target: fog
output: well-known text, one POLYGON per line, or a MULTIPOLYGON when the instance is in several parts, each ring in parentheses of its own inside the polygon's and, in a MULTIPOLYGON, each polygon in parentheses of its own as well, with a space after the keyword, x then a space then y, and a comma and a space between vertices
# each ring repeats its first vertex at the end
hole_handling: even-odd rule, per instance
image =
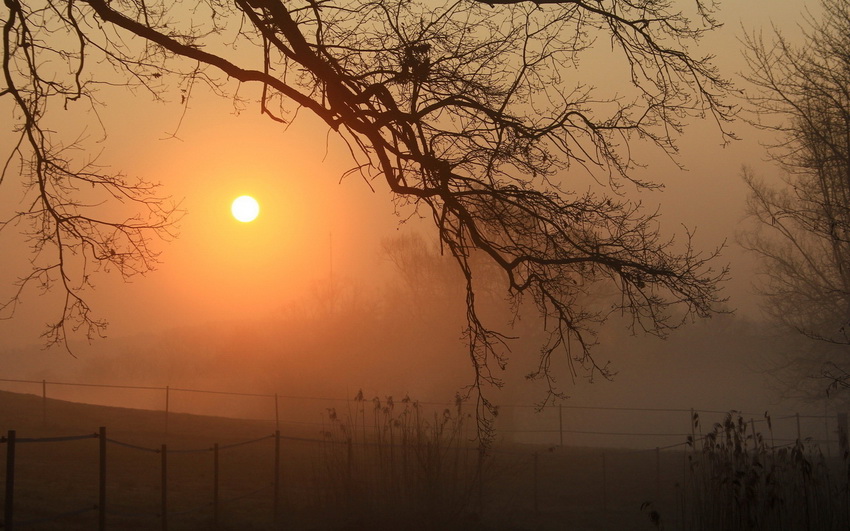
MULTIPOLYGON (((270 315, 173 327, 156 332, 72 345, 77 358, 60 349, 16 348, 2 350, 3 378, 31 380, 36 383, 2 383, 3 389, 40 394, 45 380, 47 397, 158 410, 166 408, 163 387, 171 387, 169 410, 273 421, 278 414, 282 426, 316 434, 331 407, 345 411, 359 392, 367 401, 410 398, 437 408, 446 407, 473 382, 474 375, 461 334, 465 325, 464 283, 453 262, 417 233, 387 238, 376 252, 387 270, 380 284, 365 286, 341 274, 315 281, 302 299, 292 301, 270 315), (69 386, 60 382, 155 388, 160 390, 69 386), (277 414, 270 395, 279 395, 277 414)), ((625 319, 613 315, 599 331, 599 344, 593 351, 598 363, 610 362, 615 377, 589 379, 581 369, 572 377, 564 355, 556 357, 552 367, 559 390, 570 398, 551 400, 546 383, 525 378, 535 367, 543 338, 543 321, 526 308, 515 321, 499 290, 498 277, 487 283, 486 268, 477 299, 488 324, 516 338, 508 342, 508 369, 496 373, 504 382, 503 388, 484 387, 485 396, 500 408, 496 435, 502 440, 551 443, 559 422, 565 420, 570 431, 685 434, 690 430, 687 413, 636 411, 641 409, 720 411, 737 410, 760 419, 764 412, 824 411, 824 405, 791 401, 768 371, 777 361, 771 354, 776 342, 766 325, 734 312, 691 323, 663 339, 630 332, 625 319), (571 408, 566 419, 553 418, 559 405, 571 408), (544 412, 533 406, 548 402, 544 412)), ((568 436, 568 444, 639 447, 684 441, 669 437, 646 441, 639 438, 568 436)))
MULTIPOLYGON (((76 336, 71 343, 73 355, 61 348, 41 349, 38 336, 60 308, 62 294, 27 291, 14 319, 0 322, 0 378, 71 383, 163 387, 237 393, 279 394, 283 422, 319 423, 327 407, 341 407, 361 390, 366 398, 406 397, 434 404, 448 404, 474 380, 462 333, 465 322, 464 285, 453 265, 433 244, 434 234, 416 213, 395 204, 386 191, 352 177, 339 183, 347 153, 306 117, 285 134, 263 118, 206 112, 216 99, 199 96, 180 131, 181 140, 162 141, 164 130, 174 129, 174 108, 137 107, 112 115, 106 162, 139 174, 160 176, 170 194, 183 199, 187 212, 177 239, 163 244, 160 270, 127 284, 105 274, 90 295, 100 316, 111 322, 107 337, 88 343, 76 336), (224 214, 228 199, 249 190, 259 197, 264 209, 253 227, 236 226, 224 214), (418 240, 417 270, 399 268, 385 250, 389 243, 418 240)), ((573 377, 563 358, 555 362, 558 389, 570 397, 555 405, 745 411, 758 417, 765 411, 833 411, 843 404, 792 400, 792 391, 771 371, 784 362, 779 349, 788 343, 763 322, 752 287, 756 264, 734 241, 743 224, 745 192, 739 169, 746 163, 773 180, 778 172, 763 161, 762 134, 740 122, 733 127, 742 140, 724 147, 712 123, 699 123, 688 129, 681 143, 682 172, 672 161, 648 153, 640 175, 665 184, 663 193, 634 195, 650 209, 660 204, 663 232, 682 235, 683 227, 696 228, 695 245, 707 251, 726 244, 717 266, 731 264, 731 278, 725 285, 729 313, 689 324, 664 339, 630 333, 624 321, 614 316, 600 330, 596 359, 611 362, 614 379, 573 377)), ((478 297, 489 326, 513 336, 503 387, 484 390, 504 414, 496 423, 502 435, 538 429, 535 418, 552 424, 552 408, 538 414, 532 406, 548 400, 547 387, 524 377, 534 369, 544 324, 528 310, 515 325, 499 289, 487 289, 478 297)), ((742 67, 735 37, 742 29, 768 26, 761 13, 768 10, 779 27, 793 27, 797 8, 763 1, 723 6, 727 29, 703 43, 730 77, 742 67)), ((274 418, 273 404, 262 398, 173 391, 170 397, 171 410, 266 419, 274 418)), ((162 393, 144 390, 87 388, 50 384, 49 397, 155 409, 165 407, 162 393)), ((655 430, 688 431, 687 416, 659 420, 648 413, 606 414, 574 412, 568 422, 577 429, 587 425, 598 431, 637 430, 648 421, 655 430)), ((29 257, 25 239, 9 229, 0 235, 2 296, 8 296, 14 279, 26 272, 29 257)), ((40 394, 40 384, 1 382, 4 389, 40 394)), ((3 213, 14 210, 19 201, 4 182, 3 213)), ((637 441, 584 439, 575 444, 628 445, 637 441)))

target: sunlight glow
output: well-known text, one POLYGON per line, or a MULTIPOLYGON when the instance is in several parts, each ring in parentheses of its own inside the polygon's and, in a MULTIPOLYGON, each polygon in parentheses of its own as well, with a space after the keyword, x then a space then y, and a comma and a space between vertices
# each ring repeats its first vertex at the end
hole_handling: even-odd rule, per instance
POLYGON ((234 200, 231 206, 231 211, 234 218, 241 222, 250 222, 257 218, 260 209, 257 201, 252 197, 247 195, 243 195, 234 200))

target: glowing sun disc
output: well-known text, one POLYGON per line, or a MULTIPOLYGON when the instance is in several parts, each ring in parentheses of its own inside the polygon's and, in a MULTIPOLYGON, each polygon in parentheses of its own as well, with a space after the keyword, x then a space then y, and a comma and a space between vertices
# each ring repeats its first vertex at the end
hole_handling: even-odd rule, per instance
POLYGON ((252 197, 247 195, 243 195, 234 200, 231 206, 231 211, 234 218, 241 222, 250 222, 257 218, 260 209, 257 201, 252 197))

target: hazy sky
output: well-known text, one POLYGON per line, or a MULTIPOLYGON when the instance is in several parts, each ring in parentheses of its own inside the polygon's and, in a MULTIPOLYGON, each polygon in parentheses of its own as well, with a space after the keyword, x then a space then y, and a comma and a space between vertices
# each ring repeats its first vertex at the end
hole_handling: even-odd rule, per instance
MULTIPOLYGON (((104 89, 101 95, 107 106, 102 112, 110 136, 98 146, 103 149, 100 161, 131 175, 163 183, 163 193, 182 200, 187 213, 180 225, 180 238, 160 245, 162 263, 157 271, 126 285, 116 276, 99 276, 91 301, 97 316, 110 320, 109 336, 123 336, 190 323, 252 318, 274 312, 289 301, 303 296, 333 269, 334 276, 366 284, 373 282, 373 273, 385 267, 378 252, 380 239, 399 231, 391 198, 380 181, 374 193, 356 176, 339 183, 341 173, 350 166, 343 148, 304 113, 288 131, 260 116, 252 105, 237 116, 229 101, 197 93, 174 139, 170 137, 180 122, 179 104, 154 104, 144 93, 129 101, 123 89, 104 89), (240 194, 252 194, 262 203, 258 221, 244 225, 229 217, 229 202, 240 194)), ((681 161, 690 171, 682 172, 653 154, 644 159, 653 163, 645 174, 667 186, 662 194, 644 194, 647 205, 661 201, 664 230, 681 233, 681 226, 697 227, 697 244, 709 248, 728 240, 729 248, 723 257, 733 265, 733 281, 727 286, 732 305, 753 316, 756 308, 748 294, 752 264, 736 247, 733 234, 740 228, 745 191, 739 176, 741 164, 753 165, 768 176, 776 173, 761 162, 764 157, 757 133, 740 123, 733 127, 743 140, 723 149, 713 123, 696 123, 681 141, 681 161)), ((725 1, 719 16, 727 27, 702 43, 705 50, 718 55, 717 63, 730 78, 742 67, 737 39, 743 26, 748 29, 778 27, 792 31, 805 2, 725 1)), ((55 320, 61 310, 57 293, 40 296, 28 289, 15 319, 0 322, 0 347, 37 343, 45 322, 55 320)), ((14 277, 27 273, 28 249, 13 231, 0 233, 0 295, 7 296, 14 277)), ((0 189, 0 212, 4 217, 19 207, 20 187, 11 174, 0 189)), ((7 154, 12 135, 0 136, 2 152, 7 154)))

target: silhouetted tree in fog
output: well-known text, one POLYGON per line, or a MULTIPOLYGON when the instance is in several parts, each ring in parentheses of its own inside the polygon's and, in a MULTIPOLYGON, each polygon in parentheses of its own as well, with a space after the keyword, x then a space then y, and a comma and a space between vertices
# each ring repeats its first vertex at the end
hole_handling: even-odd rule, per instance
POLYGON ((749 214, 757 223, 756 230, 743 235, 743 243, 761 258, 763 276, 760 287, 768 314, 785 329, 816 342, 808 351, 808 361, 796 360, 791 366, 806 373, 820 372, 843 387, 849 384, 845 358, 850 352, 850 188, 850 23, 850 0, 823 0, 822 20, 809 19, 801 44, 795 44, 777 31, 768 42, 760 35, 751 35, 746 42, 750 72, 747 78, 757 89, 749 95, 757 126, 779 134, 780 140, 769 148, 769 154, 785 173, 783 185, 776 187, 768 186, 747 169, 743 178, 750 189, 749 214))
MULTIPOLYGON (((62 321, 52 330, 52 339, 63 342, 68 321, 98 331, 72 279, 87 281, 94 264, 116 265, 124 274, 149 268, 152 255, 146 237, 168 228, 173 211, 147 198, 148 184, 127 184, 121 176, 87 168, 56 139, 46 120, 63 105, 102 109, 94 91, 100 83, 123 84, 157 99, 172 95, 185 101, 201 85, 244 106, 245 85, 256 87, 256 109, 284 125, 299 112, 311 112, 349 145, 355 173, 375 187, 379 178, 399 203, 433 220, 443 251, 453 257, 466 281, 469 356, 475 370, 474 390, 500 382, 493 369, 504 364, 504 336, 480 320, 476 304, 476 280, 469 261, 474 249, 484 253, 505 272, 510 297, 531 299, 549 323, 550 338, 540 351, 540 377, 549 378, 550 357, 560 349, 586 371, 605 371, 592 358, 593 326, 607 315, 576 304, 583 292, 598 283, 612 283, 622 296, 610 311, 629 312, 637 328, 660 334, 682 323, 683 316, 711 314, 718 299, 717 283, 725 274, 708 263, 715 253, 702 254, 691 248, 688 234, 681 242, 659 234, 656 217, 616 193, 626 184, 650 190, 658 185, 634 178, 634 152, 651 147, 675 155, 675 137, 689 118, 706 116, 719 125, 720 138, 729 138, 723 126, 734 110, 723 102, 729 87, 705 57, 695 56, 688 49, 703 33, 717 27, 713 2, 694 0, 688 15, 666 0, 456 1, 362 0, 337 1, 203 0, 189 3, 160 0, 6 0, 3 18, 3 99, 12 100, 20 142, 12 149, 35 200, 18 217, 34 223, 31 233, 46 260, 23 283, 60 281, 70 296, 62 321), (90 184, 153 209, 155 220, 139 224, 92 219, 83 213, 80 186, 90 184), (591 86, 577 68, 581 60, 606 63, 623 81, 613 88, 591 86), (69 267, 71 249, 85 263, 69 267)), ((478 392, 480 412, 490 405, 478 392)))

